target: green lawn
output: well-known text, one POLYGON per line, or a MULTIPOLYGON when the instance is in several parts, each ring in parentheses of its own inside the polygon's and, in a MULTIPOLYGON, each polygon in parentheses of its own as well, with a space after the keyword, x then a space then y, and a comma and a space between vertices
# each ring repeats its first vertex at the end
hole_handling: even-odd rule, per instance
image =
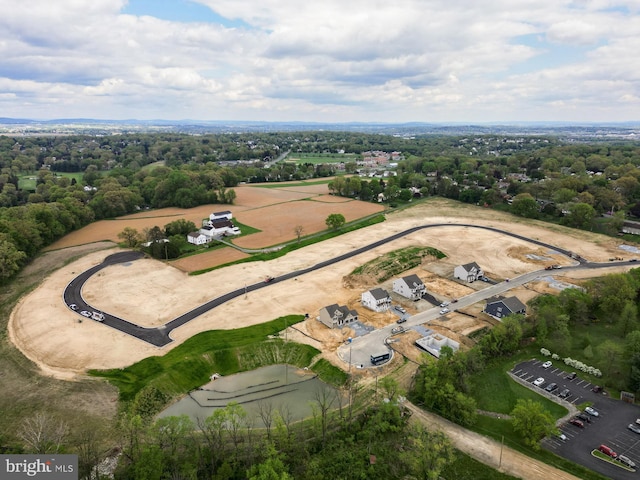
POLYGON ((455 461, 447 465, 441 473, 440 478, 450 480, 508 480, 517 478, 498 471, 476 460, 460 451, 456 451, 456 457, 455 461))
MULTIPOLYGON (((38 175, 36 171, 32 173, 23 173, 18 175, 18 187, 20 190, 29 191, 35 192, 38 175)), ((71 179, 75 178, 78 183, 82 183, 83 173, 81 172, 68 173, 64 172, 53 172, 55 176, 60 177, 66 177, 71 179)))
MULTIPOLYGON (((516 405, 518 399, 530 399, 543 404, 544 408, 550 412, 557 419, 567 414, 567 409, 556 403, 549 400, 532 390, 521 385, 509 377, 508 372, 516 362, 512 359, 500 359, 495 361, 478 374, 474 374, 470 382, 471 386, 471 394, 476 401, 479 409, 508 415, 516 405)), ((520 361, 532 358, 527 352, 520 361)))
MULTIPOLYGON (((168 394, 175 395, 187 392, 207 382, 211 374, 218 372, 224 375, 250 370, 266 365, 277 363, 287 363, 303 367, 308 366, 312 359, 320 352, 312 347, 269 337, 275 335, 286 327, 304 320, 304 315, 293 315, 279 318, 263 324, 232 330, 218 330, 203 332, 191 338, 161 357, 149 357, 126 368, 101 371, 90 371, 92 375, 106 378, 119 389, 121 400, 132 400, 136 393, 146 386, 151 385, 168 394)), ((319 364, 319 377, 339 377, 328 365, 319 364)))

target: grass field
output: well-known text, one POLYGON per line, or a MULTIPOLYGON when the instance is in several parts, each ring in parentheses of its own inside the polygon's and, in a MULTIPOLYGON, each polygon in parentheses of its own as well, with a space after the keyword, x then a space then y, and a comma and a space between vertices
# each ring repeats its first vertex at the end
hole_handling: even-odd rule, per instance
MULTIPOLYGON (((476 401, 479 409, 509 415, 519 399, 529 399, 543 404, 544 408, 550 412, 554 418, 560 418, 567 414, 567 409, 556 403, 521 385, 510 378, 506 372, 511 369, 514 363, 514 358, 498 361, 486 367, 482 372, 474 375, 471 381, 471 394, 476 401)), ((524 354, 522 360, 531 358, 530 354, 524 354)))
MULTIPOLYGON (((37 178, 37 172, 33 173, 23 173, 18 176, 18 188, 22 190, 33 192, 36 190, 37 178)), ((53 172, 55 176, 60 177, 66 177, 70 179, 75 178, 78 183, 82 183, 83 173, 81 172, 70 173, 62 172, 53 172)))
POLYGON ((445 467, 441 473, 440 478, 447 479, 462 479, 485 480, 508 480, 517 478, 498 471, 476 460, 460 451, 456 451, 456 457, 455 461, 445 467))
MULTIPOLYGON (((263 324, 232 330, 216 330, 204 332, 194 336, 162 357, 149 357, 126 368, 103 371, 91 371, 92 375, 106 378, 120 390, 120 398, 124 401, 132 400, 139 391, 146 387, 151 386, 168 395, 177 395, 185 393, 205 384, 213 373, 219 373, 226 376, 238 372, 252 370, 261 366, 279 363, 285 363, 302 367, 309 366, 313 358, 320 352, 311 346, 289 342, 285 342, 278 338, 270 338, 287 327, 305 319, 301 314, 279 318, 263 324)), ((345 374, 325 361, 319 361, 311 368, 322 379, 335 385, 342 385, 345 380, 345 374)))

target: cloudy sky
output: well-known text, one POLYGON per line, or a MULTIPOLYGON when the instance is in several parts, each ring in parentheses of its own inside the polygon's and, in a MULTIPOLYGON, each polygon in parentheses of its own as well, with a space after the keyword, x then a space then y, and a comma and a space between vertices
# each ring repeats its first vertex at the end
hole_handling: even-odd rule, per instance
POLYGON ((148 0, 0 0, 0 117, 35 118, 172 119, 350 122, 493 122, 542 121, 604 122, 640 120, 640 0, 148 0))

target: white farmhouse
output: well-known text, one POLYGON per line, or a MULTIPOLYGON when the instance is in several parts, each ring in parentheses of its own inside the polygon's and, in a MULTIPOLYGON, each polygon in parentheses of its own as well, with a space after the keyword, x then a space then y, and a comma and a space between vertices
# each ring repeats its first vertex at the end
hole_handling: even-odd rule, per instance
POLYGON ((394 280, 393 282, 392 291, 412 300, 419 300, 426 292, 426 288, 424 284, 418 276, 413 274, 394 280))
POLYGON ((189 243, 196 245, 202 245, 206 244, 208 240, 206 236, 201 233, 197 231, 196 232, 192 232, 188 234, 187 239, 189 243))
POLYGON ((379 288, 375 288, 361 294, 361 302, 363 306, 377 312, 382 312, 386 311, 390 308, 391 302, 391 298, 386 290, 379 288))
POLYGON ((479 279, 484 276, 484 272, 476 262, 473 262, 463 265, 456 266, 454 269, 454 278, 460 279, 467 282, 473 282, 479 279))
POLYGON ((210 242, 217 238, 232 235, 240 235, 241 233, 240 229, 231 222, 232 214, 230 211, 224 211, 210 214, 209 219, 203 219, 203 224, 199 231, 190 233, 187 237, 187 242, 197 245, 202 245, 210 242))

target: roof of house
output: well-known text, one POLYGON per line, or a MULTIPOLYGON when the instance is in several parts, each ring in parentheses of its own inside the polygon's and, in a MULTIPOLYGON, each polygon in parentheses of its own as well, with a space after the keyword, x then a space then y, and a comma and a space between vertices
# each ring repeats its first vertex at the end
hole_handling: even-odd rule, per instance
POLYGON ((347 317, 350 313, 353 316, 357 316, 357 311, 355 310, 349 310, 348 307, 344 306, 340 306, 337 304, 334 304, 324 307, 327 312, 332 319, 335 315, 336 311, 338 311, 342 313, 343 317, 347 317))
POLYGON ((522 310, 526 310, 526 306, 515 296, 509 297, 493 297, 487 300, 487 306, 488 306, 494 303, 501 303, 512 312, 517 312, 522 310))
POLYGON ((213 227, 214 228, 218 229, 219 228, 226 228, 224 227, 232 228, 235 226, 234 225, 231 221, 227 220, 216 220, 211 222, 210 222, 213 227))
POLYGON ((389 298, 389 295, 387 291, 383 289, 379 288, 375 288, 370 290, 369 291, 373 297, 377 300, 381 300, 387 298, 389 298))
POLYGON ((470 271, 475 268, 476 270, 480 270, 481 269, 479 265, 475 262, 471 262, 463 265, 461 265, 466 271, 470 271))
POLYGON ((228 215, 231 214, 231 211, 226 210, 228 211, 215 212, 211 215, 216 216, 228 215))
POLYGON ((402 276, 402 280, 410 287, 424 286, 424 285, 423 281, 415 274, 414 274, 403 277, 402 276))
POLYGON ((187 237, 196 238, 200 236, 203 235, 203 234, 197 231, 195 232, 190 232, 187 237))

